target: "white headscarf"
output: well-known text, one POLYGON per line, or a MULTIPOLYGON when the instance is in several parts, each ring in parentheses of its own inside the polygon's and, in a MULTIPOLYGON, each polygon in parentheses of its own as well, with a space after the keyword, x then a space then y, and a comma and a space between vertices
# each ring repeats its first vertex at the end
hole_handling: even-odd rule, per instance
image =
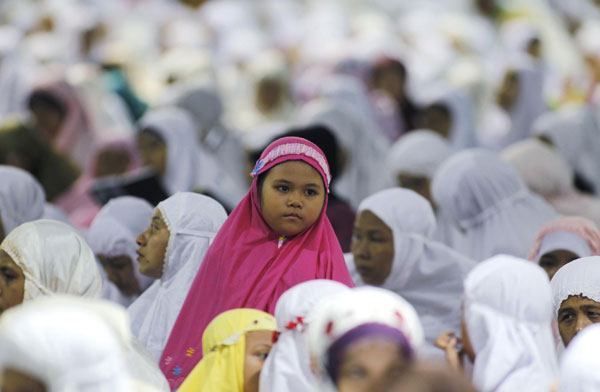
POLYGON ((167 191, 172 194, 197 190, 208 191, 233 208, 243 196, 239 189, 240 185, 235 183, 220 167, 211 154, 198 144, 196 126, 191 116, 185 110, 174 107, 163 107, 149 112, 140 121, 140 129, 149 128, 157 132, 165 142, 167 150, 167 163, 163 181, 167 191))
POLYGON ((578 296, 580 295, 600 303, 600 286, 598 283, 600 280, 600 256, 590 256, 581 258, 573 261, 560 268, 553 277, 551 284, 554 303, 554 318, 556 318, 561 304, 571 296, 578 296))
MULTIPOLYGON (((136 241, 137 236, 144 231, 150 223, 154 208, 145 200, 130 196, 123 196, 111 200, 103 207, 95 218, 86 235, 90 246, 96 255, 102 254, 109 257, 128 256, 134 265, 135 276, 139 283, 142 292, 152 284, 154 280, 140 273, 136 261, 136 252, 138 247, 136 241)), ((130 298, 120 295, 115 298, 106 296, 106 289, 104 298, 114 300, 124 306, 129 306, 137 296, 130 298)), ((110 282, 104 281, 105 285, 110 282)))
POLYGON ((525 260, 501 254, 485 261, 474 268, 465 281, 464 317, 470 341, 476 356, 473 371, 473 383, 480 391, 517 391, 521 390, 547 392, 557 372, 557 368, 551 323, 553 318, 552 313, 551 291, 547 275, 539 266, 525 260))
MULTIPOLYGON (((40 380, 49 392, 124 392, 132 390, 126 370, 126 363, 119 343, 120 338, 109 322, 86 305, 95 305, 94 301, 88 300, 89 304, 67 297, 62 298, 40 299, 6 311, 2 316, 0 323, 0 370, 8 368, 14 369, 40 380)), ((120 324, 127 328, 126 312, 115 307, 106 308, 111 318, 115 318, 114 324, 120 324)))
POLYGON ((459 243, 450 244, 452 247, 469 256, 477 262, 497 254, 508 254, 519 257, 526 257, 538 231, 543 225, 557 216, 552 207, 536 195, 530 193, 515 170, 495 153, 480 149, 472 149, 458 153, 446 161, 439 169, 434 178, 432 185, 432 194, 439 211, 449 219, 449 223, 457 226, 464 234, 459 243))
MULTIPOLYGON (((93 253, 81 235, 73 228, 61 222, 49 220, 39 220, 21 225, 7 236, 0 246, 22 270, 25 276, 24 301, 30 301, 42 296, 51 296, 57 294, 64 294, 92 298, 100 298, 102 294, 102 279, 93 253)), ((133 377, 140 380, 145 380, 149 383, 164 390, 168 390, 168 385, 156 363, 151 361, 148 355, 134 338, 126 345, 127 365, 133 377)))
POLYGON ((559 392, 594 392, 600 390, 600 357, 598 353, 600 350, 600 325, 591 325, 576 335, 565 351, 561 359, 560 370, 560 381, 559 392))
POLYGON ((23 271, 25 278, 24 302, 42 296, 46 296, 58 293, 95 298, 99 298, 102 293, 102 280, 93 253, 83 238, 75 229, 61 222, 49 220, 38 220, 21 225, 10 233, 0 245, 0 249, 4 250, 23 271))
POLYGON ((481 145, 496 150, 500 150, 511 144, 526 138, 531 134, 533 123, 546 109, 543 99, 543 74, 529 63, 518 61, 511 64, 506 68, 505 72, 512 70, 517 73, 518 81, 518 95, 509 113, 493 102, 484 112, 479 126, 483 132, 480 136, 481 145))
POLYGON ((515 144, 504 150, 502 154, 503 158, 515 167, 530 190, 541 196, 553 206, 557 212, 566 215, 577 215, 590 219, 600 226, 600 199, 581 193, 574 186, 574 173, 559 151, 536 139, 530 139, 515 144))
MULTIPOLYGON (((461 300, 463 293, 463 279, 475 263, 444 245, 432 239, 436 227, 435 216, 429 203, 415 192, 400 188, 393 188, 375 193, 360 204, 358 212, 369 210, 382 220, 393 232, 394 240, 394 258, 390 274, 381 287, 395 292, 411 303, 415 307, 423 326, 426 341, 433 349, 433 343, 438 336, 448 330, 457 330, 460 325, 461 300)), ((349 270, 357 286, 365 285, 356 269, 353 258, 350 254, 347 258, 349 270)), ((439 353, 439 350, 431 350, 432 353, 439 353)))
POLYGON ((132 331, 158 361, 161 355, 170 333, 189 290, 209 246, 227 217, 225 210, 219 203, 207 196, 186 192, 176 194, 160 203, 157 208, 161 213, 170 233, 166 251, 162 277, 158 280, 129 307, 128 311, 132 320, 132 331))
POLYGON ((2 184, 0 188, 0 215, 5 235, 7 235, 18 226, 26 222, 42 218, 44 213, 45 201, 45 194, 43 189, 36 179, 29 173, 21 169, 10 166, 0 165, 0 180, 2 184))
POLYGON ((168 192, 172 194, 182 191, 192 191, 196 186, 200 168, 199 148, 197 144, 196 127, 190 115, 182 109, 171 107, 164 107, 149 112, 139 121, 140 129, 150 128, 158 133, 164 140, 167 151, 167 158, 166 171, 163 177, 163 182, 168 192))
POLYGON ((316 305, 327 297, 350 289, 346 286, 338 282, 327 280, 312 280, 295 286, 284 293, 278 301, 275 313, 280 334, 277 343, 273 347, 261 371, 259 391, 264 392, 303 392, 310 391, 314 385, 314 376, 311 372, 307 338, 305 333, 312 320, 312 313, 316 305))
POLYGON ((326 370, 327 354, 329 347, 350 330, 367 323, 376 323, 398 329, 405 335, 412 348, 418 352, 423 341, 423 331, 417 314, 413 307, 401 297, 392 292, 374 287, 364 287, 350 290, 330 296, 314 310, 308 333, 308 341, 311 358, 316 361, 318 369, 317 382, 319 386, 316 390, 325 392, 337 390, 330 380, 326 370))
POLYGON ((448 141, 439 134, 433 131, 425 129, 421 129, 413 131, 399 138, 392 146, 387 154, 385 167, 389 170, 391 183, 396 186, 396 178, 399 173, 405 173, 416 176, 423 176, 432 179, 439 166, 452 154, 452 149, 448 141))
POLYGON ((542 115, 533 125, 533 133, 537 135, 545 135, 550 139, 565 158, 571 168, 595 187, 595 194, 600 196, 600 128, 596 114, 592 108, 588 106, 580 107, 566 107, 558 111, 542 115))

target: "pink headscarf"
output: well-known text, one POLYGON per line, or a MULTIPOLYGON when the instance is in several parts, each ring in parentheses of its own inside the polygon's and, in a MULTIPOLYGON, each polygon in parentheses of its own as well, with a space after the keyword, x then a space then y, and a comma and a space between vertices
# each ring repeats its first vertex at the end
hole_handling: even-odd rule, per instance
POLYGON ((574 216, 569 216, 556 219, 543 226, 537 236, 533 247, 529 253, 527 259, 531 261, 535 261, 542 245, 543 240, 546 235, 556 232, 569 232, 577 235, 586 241, 592 251, 592 255, 600 255, 600 232, 595 223, 585 218, 574 216))
POLYGON ((177 319, 161 358, 159 365, 166 376, 172 389, 177 388, 202 357, 202 336, 206 327, 213 318, 224 311, 236 308, 253 308, 273 313, 278 299, 285 291, 299 283, 315 279, 328 279, 344 283, 350 287, 354 286, 344 260, 340 246, 326 214, 327 198, 318 221, 305 231, 288 240, 279 246, 280 236, 269 228, 262 215, 258 193, 257 177, 276 165, 291 160, 301 160, 309 164, 320 173, 328 193, 330 179, 329 166, 321 150, 311 142, 297 137, 287 137, 276 140, 264 150, 252 173, 254 177, 251 188, 248 193, 231 214, 220 230, 205 257, 177 319))

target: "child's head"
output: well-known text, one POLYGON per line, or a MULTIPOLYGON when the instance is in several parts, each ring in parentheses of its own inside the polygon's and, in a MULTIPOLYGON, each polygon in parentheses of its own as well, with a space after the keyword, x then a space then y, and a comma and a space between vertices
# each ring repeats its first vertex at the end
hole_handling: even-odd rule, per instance
POLYGON ((269 227, 278 234, 288 236, 294 236, 303 232, 314 224, 319 218, 326 203, 330 176, 328 165, 323 153, 313 144, 304 139, 291 137, 280 139, 273 143, 264 151, 253 172, 254 176, 258 175, 256 186, 262 215, 269 227))

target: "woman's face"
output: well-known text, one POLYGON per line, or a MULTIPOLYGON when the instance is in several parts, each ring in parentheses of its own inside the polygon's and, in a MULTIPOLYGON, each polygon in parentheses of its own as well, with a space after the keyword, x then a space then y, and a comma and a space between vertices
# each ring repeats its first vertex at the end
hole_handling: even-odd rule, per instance
POLYGON ((539 266, 543 268, 546 272, 550 280, 551 280, 557 271, 565 265, 574 260, 578 259, 579 256, 568 250, 555 250, 542 255, 539 261, 539 266))
POLYGON ((339 392, 369 392, 377 390, 391 379, 395 378, 406 369, 407 363, 403 356, 402 349, 395 344, 391 344, 389 340, 384 338, 366 338, 351 345, 346 351, 343 356, 336 385, 339 392))
POLYGON ((5 310, 23 303, 24 293, 25 278, 22 270, 4 250, 0 250, 0 316, 5 310))
POLYGON ((385 223, 369 210, 363 210, 358 214, 354 228, 353 240, 351 245, 351 249, 354 259, 356 269, 365 283, 370 285, 379 286, 383 284, 391 272, 394 255, 394 251, 393 232, 385 223))
POLYGON ((266 173, 266 177, 262 185, 260 196, 262 214, 269 227, 278 234, 290 237, 302 233, 314 224, 321 214, 325 201, 325 190, 322 178, 318 171, 303 161, 295 160, 285 162, 275 166, 266 173))
POLYGON ((137 141, 142 161, 145 166, 149 166, 153 168, 157 174, 161 177, 166 173, 167 165, 167 148, 165 142, 157 133, 149 131, 142 131, 139 135, 137 141))
POLYGON ((264 363, 272 347, 272 340, 273 332, 264 330, 246 332, 245 341, 244 376, 244 392, 258 392, 260 373, 264 363))
POLYGON ((2 377, 0 377, 1 383, 0 385, 3 392, 46 392, 47 390, 43 382, 35 378, 16 370, 7 367, 3 372, 2 377))
POLYGON ((98 254, 97 257, 106 273, 108 280, 115 284, 115 285, 124 296, 131 296, 139 294, 141 290, 139 283, 135 274, 133 262, 130 257, 126 255, 114 256, 110 257, 102 254, 98 254))
POLYGON ((558 311, 558 326, 561 339, 566 347, 576 334, 588 326, 600 322, 600 303, 583 296, 569 296, 561 305, 558 311))
POLYGON ((166 251, 169 239, 170 233, 161 213, 157 208, 152 217, 149 227, 137 237, 136 241, 138 245, 137 258, 139 265, 139 272, 154 279, 159 279, 162 277, 166 251))

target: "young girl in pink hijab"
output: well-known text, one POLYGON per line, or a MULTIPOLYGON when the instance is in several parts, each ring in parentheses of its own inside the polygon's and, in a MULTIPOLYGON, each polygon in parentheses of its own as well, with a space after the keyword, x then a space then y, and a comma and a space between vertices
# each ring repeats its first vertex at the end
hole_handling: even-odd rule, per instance
POLYGON ((297 137, 286 137, 273 142, 263 152, 251 174, 254 178, 249 192, 229 216, 209 248, 173 328, 159 364, 173 389, 177 388, 202 357, 202 335, 209 322, 220 313, 233 308, 253 308, 273 313, 278 299, 286 290, 299 283, 315 279, 330 279, 354 287, 338 241, 325 212, 331 177, 327 160, 321 150, 311 142, 297 137))

